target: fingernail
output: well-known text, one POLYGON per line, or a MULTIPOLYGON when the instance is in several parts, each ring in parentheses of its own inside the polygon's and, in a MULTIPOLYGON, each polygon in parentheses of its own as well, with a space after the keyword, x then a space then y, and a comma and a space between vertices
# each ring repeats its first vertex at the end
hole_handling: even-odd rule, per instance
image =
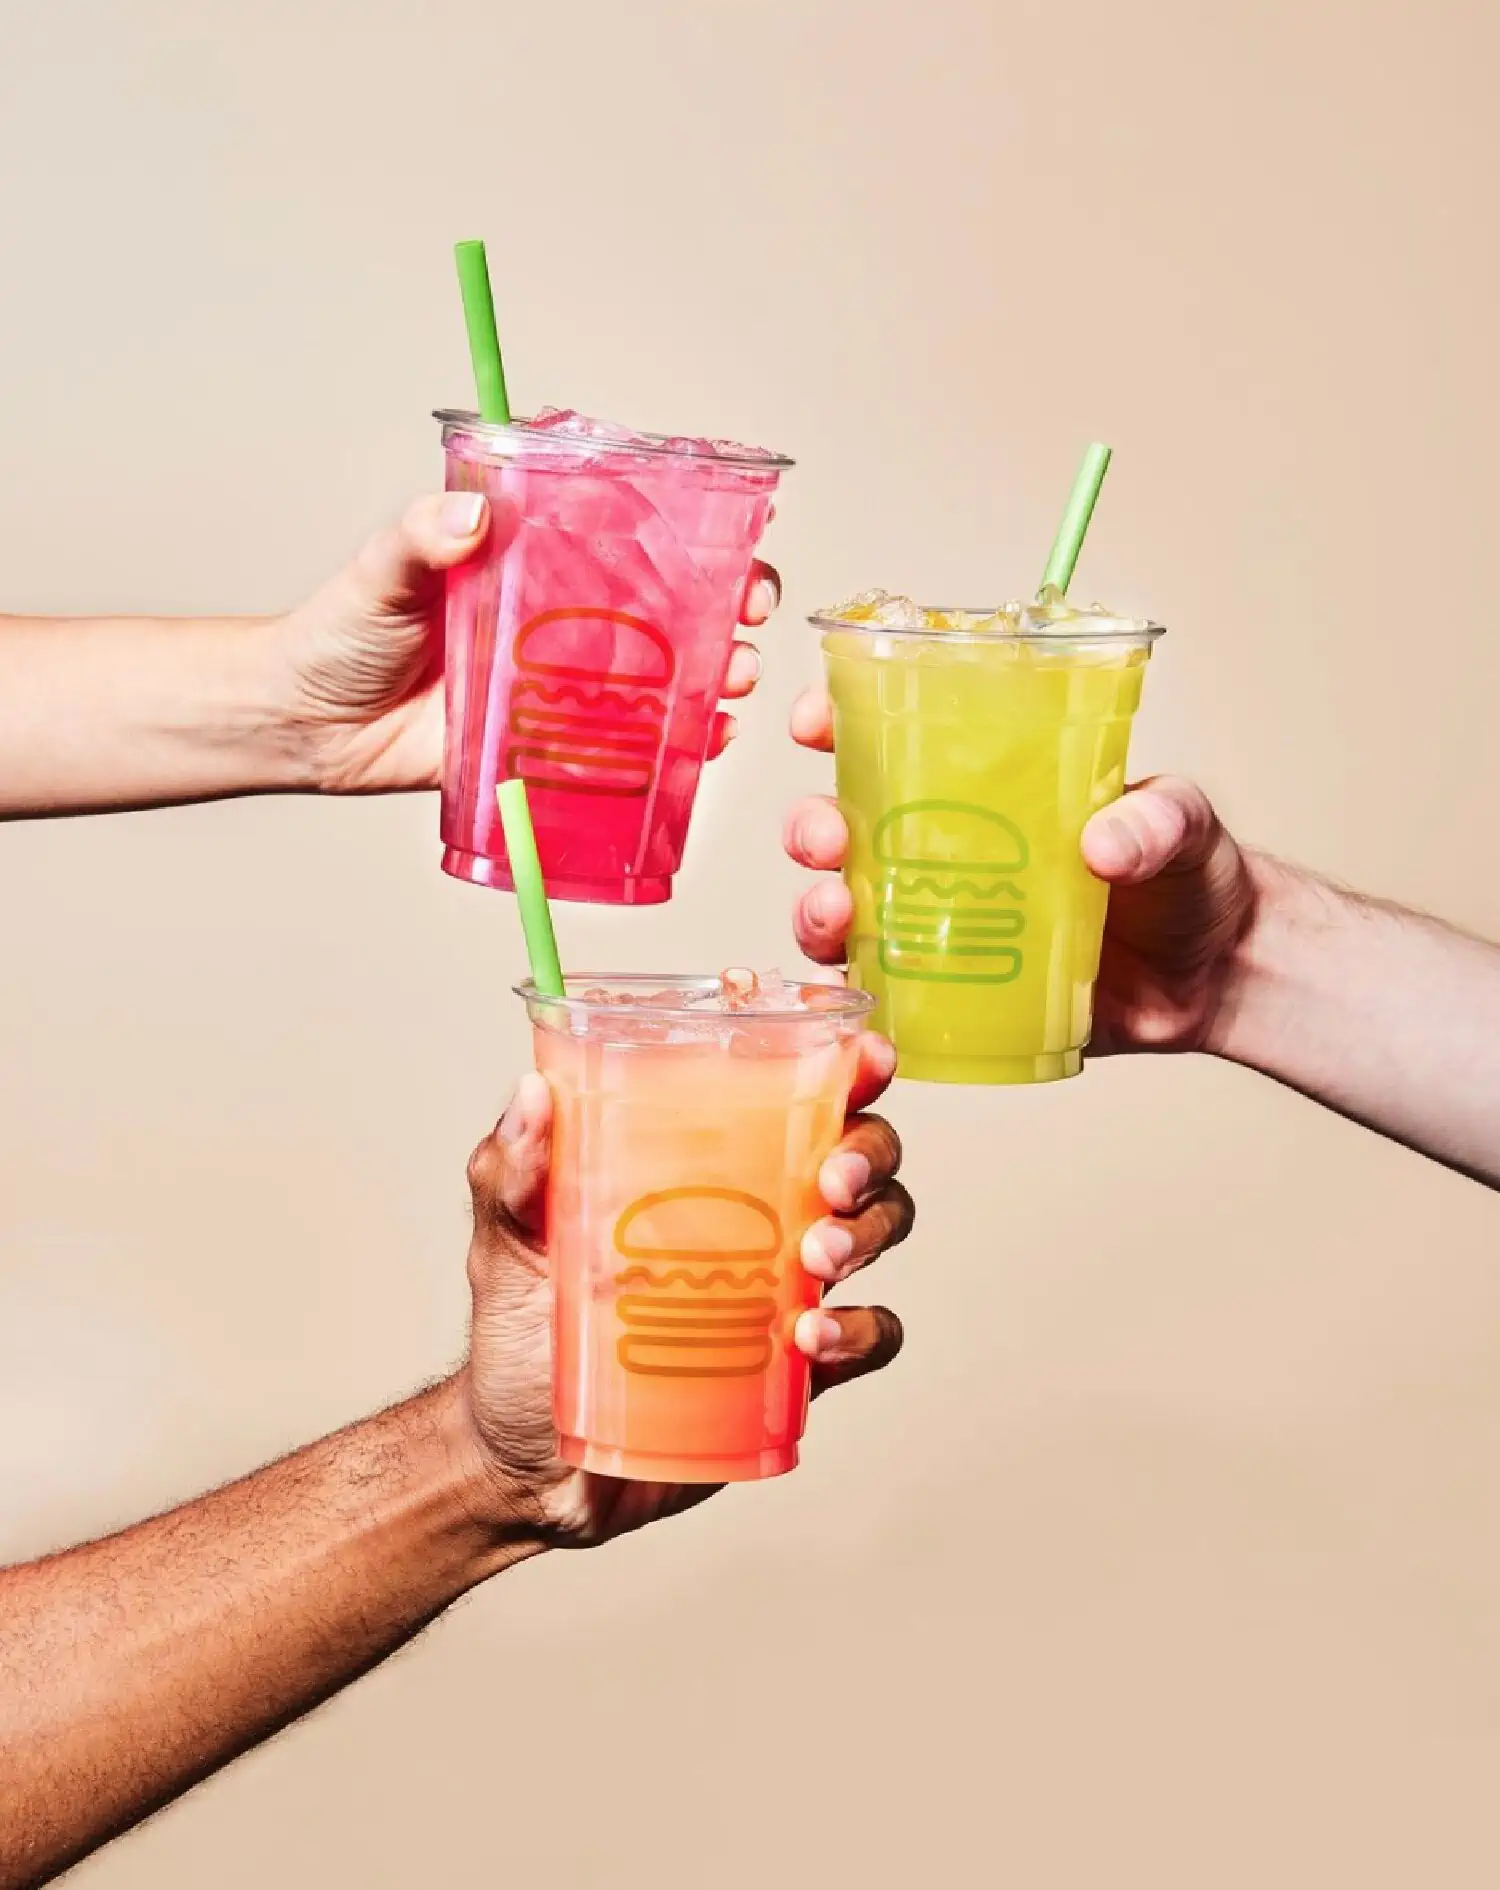
POLYGON ((1117 861, 1121 870, 1133 871, 1139 867, 1143 858, 1143 848, 1131 824, 1119 815, 1107 815, 1104 821, 1104 828, 1109 836, 1117 856, 1117 861))
MULTIPOLYGON (((741 652, 747 652, 754 665, 753 676, 756 683, 761 680, 763 673, 763 660, 760 650, 751 645, 744 644, 740 646, 741 652)), ((744 653, 737 658, 739 664, 743 665, 747 659, 744 653)))
POLYGON ((867 1157, 853 1152, 832 1156, 823 1168, 823 1192, 830 1205, 837 1207, 853 1207, 868 1186, 871 1178, 871 1167, 867 1157))
POLYGON ((826 1223, 810 1229, 803 1239, 803 1262, 812 1261, 811 1270, 820 1276, 834 1276, 849 1259, 853 1251, 853 1239, 848 1230, 835 1223, 826 1223))
POLYGON ((723 744, 726 746, 737 738, 740 731, 738 721, 733 715, 723 714, 720 722, 723 744))
POLYGON ((486 501, 481 493, 453 492, 445 495, 440 514, 443 530, 450 536, 461 539, 471 537, 478 529, 486 501))
POLYGON ((826 1314, 819 1314, 817 1325, 817 1352, 821 1355, 837 1347, 842 1337, 842 1330, 837 1320, 826 1314))
POLYGON ((763 576, 756 582, 756 607, 767 616, 773 613, 780 603, 780 586, 770 579, 763 576))

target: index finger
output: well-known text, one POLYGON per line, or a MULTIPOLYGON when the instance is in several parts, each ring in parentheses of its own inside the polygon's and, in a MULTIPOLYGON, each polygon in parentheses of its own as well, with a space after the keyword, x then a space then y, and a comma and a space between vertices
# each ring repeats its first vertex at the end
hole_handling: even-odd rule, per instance
POLYGON ((526 1235, 535 1237, 541 1229, 547 1176, 550 1163, 553 1110, 550 1087, 538 1073, 528 1072, 519 1081, 511 1101, 492 1134, 473 1152, 468 1172, 476 1223, 482 1226, 509 1222, 526 1235))
POLYGON ((848 1107, 852 1114, 864 1110, 887 1090, 895 1072, 897 1059, 894 1047, 886 1038, 873 1031, 865 1031, 859 1039, 856 1072, 850 1095, 848 1107))

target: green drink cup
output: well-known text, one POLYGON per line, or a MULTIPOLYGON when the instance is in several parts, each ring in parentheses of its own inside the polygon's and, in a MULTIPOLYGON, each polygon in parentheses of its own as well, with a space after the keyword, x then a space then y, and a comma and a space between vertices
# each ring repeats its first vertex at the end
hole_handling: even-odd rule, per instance
POLYGON ((847 616, 818 616, 833 706, 838 800, 852 837, 844 876, 855 899, 849 981, 877 999, 870 1024, 893 1039, 902 1077, 925 1081, 995 1084, 1040 1083, 1078 1074, 1089 1035, 1109 889, 1084 866, 1079 844, 1086 821, 1123 791, 1130 734, 1157 625, 1090 612, 979 613, 866 607, 847 616))

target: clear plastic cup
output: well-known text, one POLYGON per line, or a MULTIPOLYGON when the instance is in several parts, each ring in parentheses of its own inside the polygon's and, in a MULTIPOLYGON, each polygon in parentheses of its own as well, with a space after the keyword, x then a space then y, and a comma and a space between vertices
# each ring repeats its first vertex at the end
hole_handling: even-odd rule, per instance
POLYGON ((516 537, 450 573, 447 584, 445 760, 441 812, 444 870, 457 878, 507 889, 512 887, 494 795, 500 780, 525 779, 548 893, 554 898, 610 904, 651 904, 668 899, 680 860, 747 577, 786 459, 640 435, 620 441, 482 422, 469 413, 440 412, 448 489, 476 490, 515 509, 516 537))
POLYGON ((1078 1074, 1090 1031, 1109 890, 1082 862, 1079 839, 1089 818, 1123 791, 1130 733, 1157 624, 1085 614, 1025 633, 895 628, 818 616, 833 708, 838 800, 852 836, 845 874, 856 907, 850 950, 850 981, 877 999, 872 1024, 895 1042, 902 1078, 991 1085, 1049 1081, 1078 1074))
POLYGON ((774 1009, 706 1009, 721 990, 718 977, 580 977, 567 979, 563 999, 543 997, 529 984, 518 987, 533 1024, 536 1060, 554 1098, 553 1148, 546 1208, 548 1254, 554 1293, 555 1418, 564 1459, 589 1470, 637 1480, 712 1483, 770 1477, 795 1467, 809 1397, 809 1362, 792 1341, 796 1319, 818 1303, 822 1287, 799 1264, 801 1237, 825 1211, 817 1186, 818 1169, 841 1138, 869 996, 840 987, 789 984, 774 1009))

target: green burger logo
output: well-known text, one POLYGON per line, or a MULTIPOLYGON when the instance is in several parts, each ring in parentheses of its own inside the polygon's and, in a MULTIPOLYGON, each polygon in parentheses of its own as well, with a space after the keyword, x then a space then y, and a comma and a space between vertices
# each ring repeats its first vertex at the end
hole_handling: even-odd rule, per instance
POLYGON ((1019 882, 1029 863, 1029 844, 1017 825, 993 810, 953 801, 930 800, 908 803, 891 810, 877 824, 873 834, 881 967, 889 977, 938 982, 1008 984, 1021 974, 1024 953, 1016 943, 1025 930, 1025 887, 1019 882))

